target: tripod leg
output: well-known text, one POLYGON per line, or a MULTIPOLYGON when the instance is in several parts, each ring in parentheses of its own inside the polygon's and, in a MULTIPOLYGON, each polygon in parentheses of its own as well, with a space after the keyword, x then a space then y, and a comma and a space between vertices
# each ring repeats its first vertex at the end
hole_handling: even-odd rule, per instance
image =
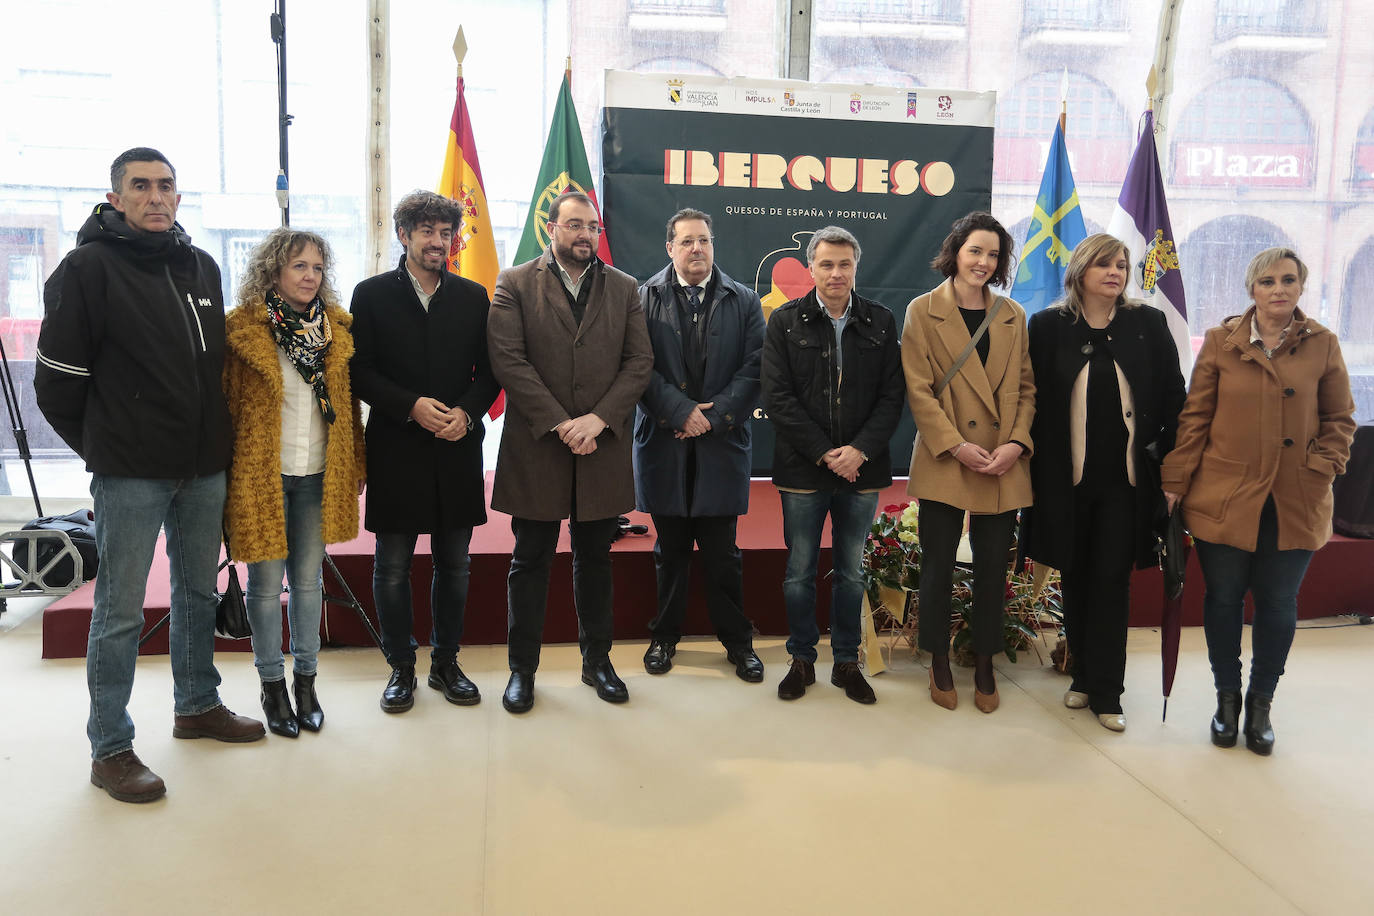
POLYGON ((144 645, 158 632, 169 625, 171 615, 170 611, 165 615, 148 630, 139 640, 138 647, 141 650, 144 645))
POLYGON ((330 555, 325 551, 324 562, 343 591, 346 597, 339 597, 331 595, 327 592, 323 592, 323 600, 352 608, 379 650, 382 648, 382 641, 378 632, 367 615, 365 610, 359 602, 330 555))

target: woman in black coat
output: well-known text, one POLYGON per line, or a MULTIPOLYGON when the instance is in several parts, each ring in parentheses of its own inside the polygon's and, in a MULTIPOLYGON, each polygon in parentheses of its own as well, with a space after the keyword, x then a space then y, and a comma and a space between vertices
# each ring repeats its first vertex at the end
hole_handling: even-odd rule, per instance
POLYGON ((1074 680, 1063 701, 1070 708, 1090 707, 1105 728, 1123 732, 1127 723, 1119 699, 1123 692, 1131 567, 1144 568, 1156 562, 1154 524, 1165 512, 1158 463, 1172 447, 1185 392, 1176 348, 1163 312, 1124 297, 1132 257, 1121 241, 1107 234, 1094 234, 1077 246, 1066 271, 1064 300, 1029 319, 1029 347, 1036 380, 1036 413, 1031 435, 1037 446, 1030 465, 1035 501, 1028 528, 1027 555, 1062 573, 1064 620, 1074 680))

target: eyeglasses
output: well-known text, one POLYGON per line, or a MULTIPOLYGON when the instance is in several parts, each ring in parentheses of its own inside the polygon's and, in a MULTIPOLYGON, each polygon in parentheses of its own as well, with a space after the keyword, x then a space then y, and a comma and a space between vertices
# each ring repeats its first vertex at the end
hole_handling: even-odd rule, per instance
POLYGON ((603 227, 597 223, 590 224, 586 224, 576 221, 561 224, 557 223, 550 223, 550 225, 564 230, 575 236, 579 235, 584 231, 588 232, 592 237, 598 236, 603 231, 603 227))
POLYGON ((712 237, 701 237, 697 238, 684 238, 673 242, 674 246, 683 250, 689 250, 695 247, 699 246, 704 249, 712 247, 713 241, 712 237))

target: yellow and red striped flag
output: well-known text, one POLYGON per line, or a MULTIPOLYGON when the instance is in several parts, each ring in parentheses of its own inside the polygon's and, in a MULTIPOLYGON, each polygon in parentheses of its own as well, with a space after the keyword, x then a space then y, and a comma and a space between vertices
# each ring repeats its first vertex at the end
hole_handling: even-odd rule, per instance
MULTIPOLYGON (((493 295, 499 268, 491 217, 484 188, 475 142, 465 98, 463 76, 457 77, 457 93, 451 121, 443 169, 435 192, 456 201, 463 209, 462 223, 455 231, 449 257, 449 268, 452 272, 483 285, 489 296, 493 295)), ((494 419, 503 413, 505 400, 502 391, 488 414, 494 419)))

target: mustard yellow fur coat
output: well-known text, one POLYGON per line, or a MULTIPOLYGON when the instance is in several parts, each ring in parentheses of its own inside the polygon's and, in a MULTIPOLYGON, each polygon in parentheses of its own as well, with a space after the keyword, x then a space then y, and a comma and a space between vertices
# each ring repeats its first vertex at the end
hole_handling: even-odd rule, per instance
MULTIPOLYGON (((234 432, 233 457, 228 471, 225 519, 231 554, 236 561, 251 562, 285 558, 288 554, 281 475, 281 407, 284 391, 282 374, 264 304, 237 306, 226 318, 226 354, 223 383, 234 432)), ((358 488, 366 473, 359 400, 352 395, 349 366, 355 347, 350 331, 352 316, 337 306, 326 306, 333 341, 325 357, 325 383, 337 417, 329 427, 322 505, 322 533, 325 544, 348 541, 357 536, 359 519, 358 488)))

